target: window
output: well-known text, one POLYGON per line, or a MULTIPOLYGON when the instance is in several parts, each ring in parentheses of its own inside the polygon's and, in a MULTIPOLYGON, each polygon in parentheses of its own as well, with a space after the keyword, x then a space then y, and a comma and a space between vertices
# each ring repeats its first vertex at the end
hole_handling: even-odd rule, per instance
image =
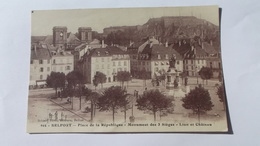
POLYGON ((115 62, 113 62, 113 66, 115 66, 115 62))
POLYGON ((128 65, 127 64, 126 60, 125 62, 124 60, 124 66, 128 65))
POLYGON ((47 71, 50 71, 50 67, 47 67, 47 71))
POLYGON ((102 62, 104 62, 104 58, 101 58, 102 62))
POLYGON ((102 64, 102 69, 104 69, 104 64, 102 64))
POLYGON ((56 62, 55 58, 54 60, 53 58, 53 64, 57 63, 56 62))
POLYGON ((32 61, 31 59, 30 64, 33 64, 33 60, 32 61))
POLYGON ((56 67, 55 66, 52 68, 55 73, 56 71, 56 67))
POLYGON ((43 72, 44 70, 42 66, 40 69, 40 72, 43 72))
POLYGON ((179 61, 177 61, 176 62, 179 66, 179 61))
POLYGON ((42 80, 43 79, 43 75, 40 75, 40 80, 42 80))
POLYGON ((50 60, 48 58, 47 63, 50 64, 50 60))
POLYGON ((109 63, 107 66, 108 70, 110 67, 109 63))
POLYGON ((162 59, 161 58, 160 54, 157 55, 158 59, 162 59))
POLYGON ((98 62, 98 58, 96 58, 96 62, 98 62))
POLYGON ((158 62, 155 62, 154 65, 157 66, 158 64, 158 62))
POLYGON ((63 67, 61 65, 60 70, 61 71, 63 71, 63 67))
POLYGON ((119 60, 118 65, 119 66, 121 66, 121 62, 119 60))
POLYGON ((43 60, 39 60, 39 64, 43 64, 43 60))
POLYGON ((66 66, 66 70, 70 70, 70 66, 66 66))
POLYGON ((117 72, 116 71, 115 67, 113 70, 113 73, 117 72))

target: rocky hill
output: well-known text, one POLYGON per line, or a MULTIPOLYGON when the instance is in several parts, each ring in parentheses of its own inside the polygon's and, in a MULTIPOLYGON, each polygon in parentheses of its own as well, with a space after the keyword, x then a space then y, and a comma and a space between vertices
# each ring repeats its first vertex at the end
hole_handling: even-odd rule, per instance
POLYGON ((136 26, 125 26, 109 27, 104 29, 104 34, 106 34, 107 38, 106 40, 108 44, 111 42, 123 45, 131 40, 135 42, 138 42, 147 38, 147 37, 154 36, 162 42, 166 41, 171 42, 182 39, 188 39, 193 38, 197 36, 204 40, 216 40, 219 36, 219 27, 205 20, 197 18, 193 16, 172 16, 172 17, 150 18, 145 24, 136 26))

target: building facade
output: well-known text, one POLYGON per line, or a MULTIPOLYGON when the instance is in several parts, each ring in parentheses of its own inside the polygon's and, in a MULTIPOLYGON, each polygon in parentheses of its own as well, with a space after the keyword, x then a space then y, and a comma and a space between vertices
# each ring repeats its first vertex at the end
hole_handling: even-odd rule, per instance
POLYGON ((130 73, 130 59, 128 54, 117 47, 108 46, 105 48, 97 48, 89 50, 88 51, 84 56, 82 61, 81 62, 82 69, 81 71, 84 77, 86 83, 92 83, 96 72, 101 72, 106 75, 107 79, 106 82, 112 82, 117 81, 116 76, 117 76, 117 72, 122 71, 129 71, 130 73))
POLYGON ((48 49, 46 49, 40 46, 33 45, 31 49, 31 53, 30 70, 30 84, 29 82, 30 88, 32 88, 37 86, 41 86, 43 87, 46 83, 47 76, 51 73, 51 55, 48 49))
POLYGON ((70 72, 74 70, 74 56, 69 52, 67 52, 63 50, 57 50, 56 52, 52 52, 52 56, 51 60, 52 64, 52 71, 55 72, 62 72, 66 75, 70 72))
POLYGON ((148 78, 156 78, 159 74, 163 74, 168 71, 169 67, 169 61, 173 56, 176 60, 176 62, 175 67, 178 72, 182 72, 183 70, 183 59, 179 53, 170 47, 169 48, 168 44, 163 45, 161 44, 153 44, 151 43, 146 45, 142 52, 138 54, 138 62, 137 67, 138 65, 138 71, 144 72, 142 71, 144 71, 148 72, 150 77, 148 78))

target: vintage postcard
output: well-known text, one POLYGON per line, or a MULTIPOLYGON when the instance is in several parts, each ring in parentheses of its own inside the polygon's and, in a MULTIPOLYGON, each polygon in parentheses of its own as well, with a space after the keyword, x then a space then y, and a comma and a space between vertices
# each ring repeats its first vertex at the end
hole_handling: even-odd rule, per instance
POLYGON ((131 8, 95 9, 61 10, 36 10, 31 13, 32 21, 30 71, 27 132, 30 133, 118 133, 175 132, 228 132, 227 100, 225 93, 221 57, 220 39, 219 6, 195 6, 193 7, 131 8))

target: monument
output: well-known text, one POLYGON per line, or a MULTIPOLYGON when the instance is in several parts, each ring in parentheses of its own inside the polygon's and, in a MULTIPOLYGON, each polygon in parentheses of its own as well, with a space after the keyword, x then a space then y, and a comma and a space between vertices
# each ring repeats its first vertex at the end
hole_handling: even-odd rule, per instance
POLYGON ((169 61, 169 68, 165 75, 166 75, 166 87, 168 95, 168 96, 179 97, 183 97, 185 96, 185 92, 183 92, 181 88, 180 78, 179 73, 181 72, 177 70, 175 65, 176 63, 176 57, 174 54, 169 61))

